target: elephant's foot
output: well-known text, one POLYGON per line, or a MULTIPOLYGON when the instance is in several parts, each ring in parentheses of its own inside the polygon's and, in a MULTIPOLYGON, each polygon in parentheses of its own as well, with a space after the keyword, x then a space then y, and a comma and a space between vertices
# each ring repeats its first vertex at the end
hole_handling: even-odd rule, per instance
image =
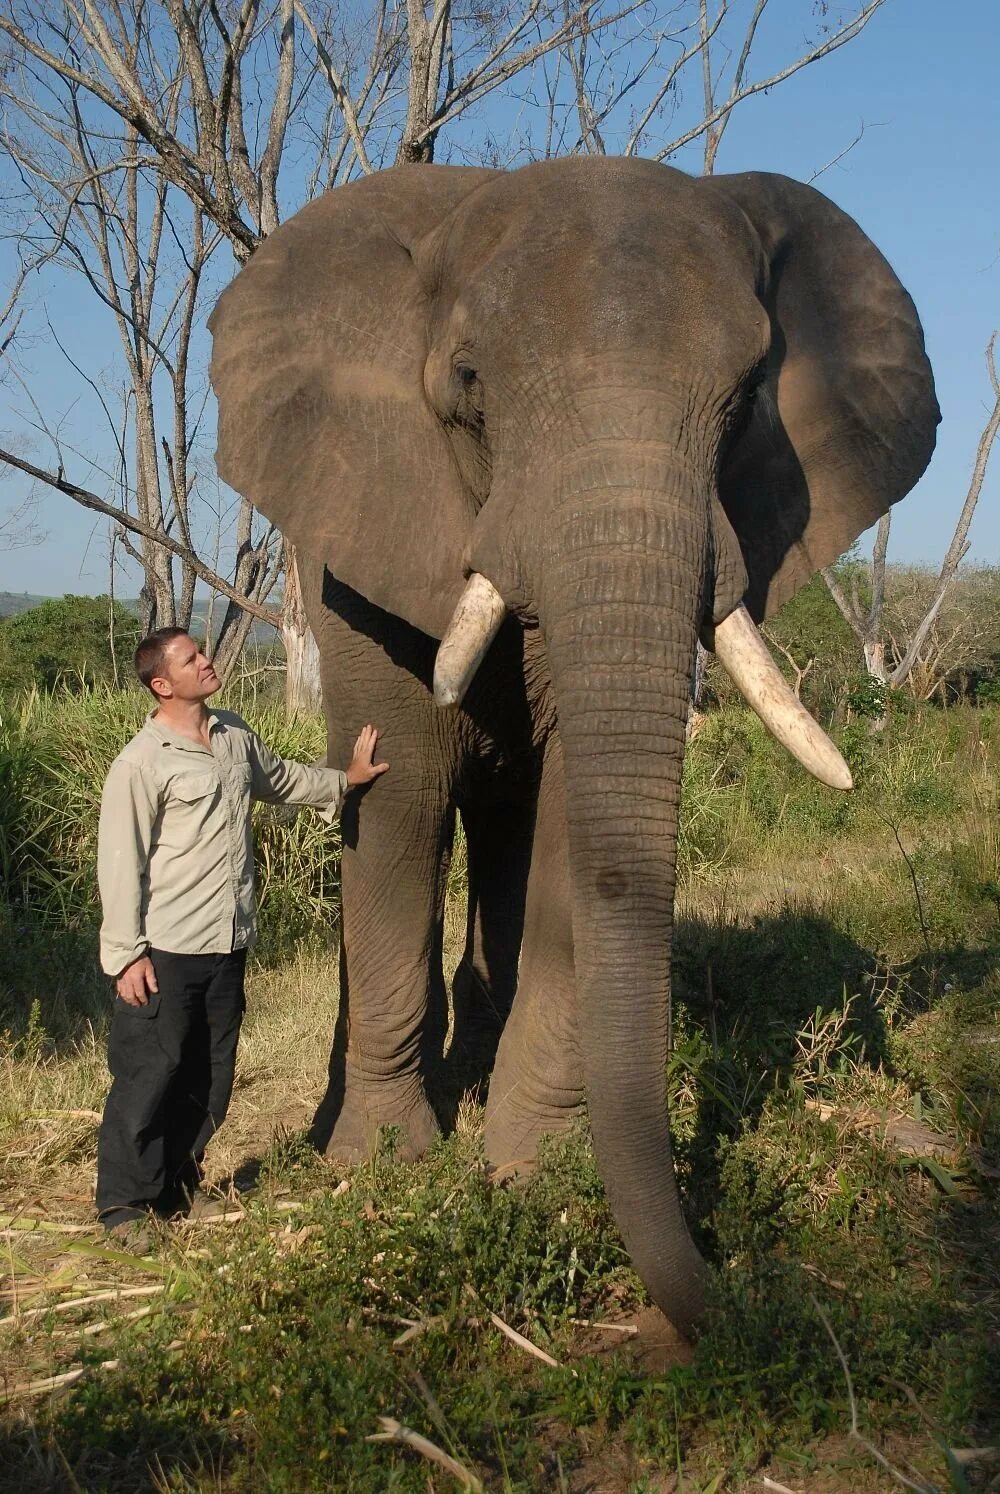
POLYGON ((555 1103, 521 1094, 517 1087, 500 1090, 495 1075, 491 1085, 485 1125, 485 1148, 487 1160, 494 1173, 502 1177, 531 1170, 537 1163, 539 1145, 543 1136, 564 1134, 575 1125, 582 1111, 582 1099, 566 1096, 566 1103, 555 1103))
POLYGON ((343 1101, 325 1149, 325 1154, 330 1160, 353 1164, 369 1159, 377 1153, 381 1136, 385 1140, 390 1127, 395 1131, 394 1155, 403 1160, 416 1160, 440 1134, 439 1126, 419 1078, 374 1078, 348 1073, 343 1101))

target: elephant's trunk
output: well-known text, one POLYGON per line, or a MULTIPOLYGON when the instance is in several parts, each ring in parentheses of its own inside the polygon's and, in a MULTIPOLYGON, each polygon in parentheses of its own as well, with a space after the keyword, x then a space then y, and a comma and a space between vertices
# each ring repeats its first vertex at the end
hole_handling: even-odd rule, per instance
POLYGON ((707 499, 693 481, 671 482, 667 472, 662 490, 629 493, 616 486, 561 507, 563 523, 537 581, 539 620, 544 631, 565 758, 576 974, 589 1110, 598 1163, 613 1210, 636 1268, 659 1305, 681 1331, 690 1331, 704 1307, 705 1268, 685 1225, 671 1158, 666 1092, 670 1015, 670 967, 678 812, 690 685, 706 587, 709 547, 707 499))

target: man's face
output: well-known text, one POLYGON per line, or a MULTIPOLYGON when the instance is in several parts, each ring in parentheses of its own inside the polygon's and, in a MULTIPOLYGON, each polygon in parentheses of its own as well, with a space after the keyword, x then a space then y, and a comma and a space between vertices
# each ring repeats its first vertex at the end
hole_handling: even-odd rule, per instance
POLYGON ((162 674, 153 678, 152 685, 155 692, 160 698, 191 702, 205 700, 221 687, 221 682, 212 665, 191 637, 184 635, 170 640, 164 649, 162 674))

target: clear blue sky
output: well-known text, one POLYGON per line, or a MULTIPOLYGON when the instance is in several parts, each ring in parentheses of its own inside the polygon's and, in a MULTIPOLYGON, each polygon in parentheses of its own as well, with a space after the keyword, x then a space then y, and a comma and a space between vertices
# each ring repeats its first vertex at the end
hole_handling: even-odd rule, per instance
MULTIPOLYGON (((717 170, 777 170, 806 180, 847 145, 865 123, 864 139, 816 184, 856 219, 888 257, 914 298, 923 321, 943 413, 935 458, 916 490, 895 511, 891 557, 935 564, 944 551, 969 479, 976 443, 992 399, 982 354, 991 330, 1000 325, 1000 116, 996 72, 1000 26, 998 0, 971 0, 945 11, 938 0, 889 0, 859 39, 764 96, 743 104, 728 127, 717 170)), ((104 591, 107 585, 105 526, 57 494, 47 494, 38 515, 47 538, 41 547, 0 555, 0 589, 51 594, 104 591)), ((64 413, 76 440, 85 446, 93 413, 82 405, 71 411, 72 373, 42 339, 30 356, 47 415, 64 413)), ((107 339, 109 365, 115 332, 81 286, 69 302, 65 290, 52 297, 50 312, 76 349, 92 351, 107 339)), ((1000 456, 996 451, 971 535, 973 560, 1000 564, 1000 456)), ((763 35, 757 75, 779 49, 775 26, 788 23, 793 8, 779 0, 771 32, 763 35)), ((0 481, 0 515, 24 487, 8 477, 0 481)), ((69 475, 105 494, 108 485, 82 464, 69 475)), ((0 424, 5 439, 18 430, 14 415, 3 413, 0 424)), ((796 38, 780 38, 784 58, 796 38)), ((35 450, 43 466, 49 458, 41 443, 35 450)), ((697 170, 695 155, 676 163, 697 170)))

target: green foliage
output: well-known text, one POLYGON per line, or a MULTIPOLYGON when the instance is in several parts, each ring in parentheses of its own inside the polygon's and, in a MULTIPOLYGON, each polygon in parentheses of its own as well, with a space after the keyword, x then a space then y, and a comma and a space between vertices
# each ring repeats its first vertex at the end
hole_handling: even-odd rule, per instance
POLYGON ((139 637, 138 619, 127 608, 104 597, 67 596, 52 600, 0 621, 0 688, 6 690, 38 688, 48 691, 58 686, 79 690, 115 678, 115 658, 128 669, 139 637), (114 652, 111 645, 113 623, 114 652))
MULTIPOLYGON (((756 1116, 732 1122, 718 1141, 714 1198, 701 1226, 713 1269, 710 1314, 690 1362, 646 1367, 627 1350, 580 1358, 576 1320, 598 1321, 639 1307, 642 1291, 627 1264, 582 1132, 551 1145, 541 1169, 518 1184, 490 1185, 472 1136, 452 1137, 416 1166, 383 1155, 335 1189, 323 1164, 295 1147, 272 1151, 248 1219, 237 1230, 212 1231, 196 1254, 162 1246, 169 1287, 153 1317, 115 1335, 116 1372, 91 1375, 35 1424, 33 1445, 56 1447, 78 1486, 138 1491, 152 1466, 172 1473, 177 1488, 223 1487, 236 1490, 426 1490, 428 1465, 396 1446, 371 1440, 380 1416, 391 1416, 444 1449, 495 1489, 561 1489, 556 1473, 576 1469, 587 1447, 627 1447, 635 1481, 684 1459, 740 1478, 796 1447, 806 1464, 817 1439, 845 1431, 849 1418, 843 1354, 867 1435, 923 1431, 906 1398, 906 1386, 952 1446, 992 1436, 997 1424, 993 1388, 1000 1365, 990 1314, 979 1307, 976 1251, 987 1249, 997 1210, 929 1187, 875 1138, 820 1119, 792 1088, 771 1094, 756 1116), (544 1367, 496 1332, 493 1313, 557 1361, 544 1367), (292 1213, 278 1214, 272 1189, 279 1183, 301 1202, 292 1213)), ((89 1363, 109 1352, 92 1344, 76 1351, 89 1363)), ((20 1490, 34 1489, 19 1458, 20 1490)))
POLYGON ((844 698, 849 710, 856 716, 869 720, 881 720, 887 714, 891 692, 886 683, 869 674, 853 675, 847 683, 844 698))
POLYGON ((781 846, 785 857, 820 853, 831 837, 853 833, 883 838, 892 825, 910 830, 941 815, 975 812, 997 805, 996 757, 1000 747, 1000 715, 959 706, 944 712, 925 707, 912 714, 890 713, 885 729, 873 735, 867 720, 857 720, 832 733, 854 774, 855 791, 844 795, 819 785, 774 740, 745 707, 733 706, 711 713, 686 753, 678 853, 681 882, 715 878, 726 868, 750 864, 781 846))

